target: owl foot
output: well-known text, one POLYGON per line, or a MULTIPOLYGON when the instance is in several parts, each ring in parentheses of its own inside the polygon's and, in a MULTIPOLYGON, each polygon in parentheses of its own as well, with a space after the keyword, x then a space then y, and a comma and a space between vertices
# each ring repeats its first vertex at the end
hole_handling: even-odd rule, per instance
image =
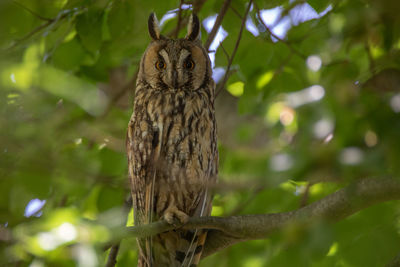
POLYGON ((179 210, 175 207, 168 207, 163 216, 163 219, 168 223, 174 225, 180 224, 184 224, 188 222, 189 218, 189 216, 185 213, 179 210))

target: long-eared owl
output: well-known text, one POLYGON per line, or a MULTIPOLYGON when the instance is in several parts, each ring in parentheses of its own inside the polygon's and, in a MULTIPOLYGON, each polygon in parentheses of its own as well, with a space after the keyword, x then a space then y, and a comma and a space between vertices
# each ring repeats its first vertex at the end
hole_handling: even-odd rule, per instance
MULTIPOLYGON (((154 14, 150 14, 148 25, 149 32, 152 39, 141 60, 137 81, 133 113, 128 126, 127 139, 127 148, 129 172, 133 201, 135 225, 142 225, 161 220, 171 223, 179 222, 184 223, 191 217, 208 216, 211 212, 212 199, 210 186, 215 183, 218 169, 218 158, 215 113, 214 112, 215 84, 212 78, 212 71, 209 57, 199 38, 200 30, 200 22, 196 15, 191 15, 188 25, 188 33, 184 39, 171 39, 161 35, 157 20, 154 14)), ((184 230, 178 229, 151 237, 138 239, 139 252, 138 266, 197 266, 207 234, 206 230, 184 230)))

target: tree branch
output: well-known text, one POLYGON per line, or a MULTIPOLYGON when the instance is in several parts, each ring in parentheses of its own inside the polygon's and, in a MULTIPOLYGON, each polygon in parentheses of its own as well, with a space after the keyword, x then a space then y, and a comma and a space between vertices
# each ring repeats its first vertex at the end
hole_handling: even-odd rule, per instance
POLYGON ((255 5, 257 12, 258 18, 260 22, 269 34, 269 35, 286 45, 290 50, 292 52, 296 54, 300 57, 304 59, 308 58, 307 57, 299 51, 296 49, 289 43, 285 40, 281 38, 272 32, 271 28, 270 30, 269 28, 263 20, 261 16, 260 9, 255 5))
POLYGON ((12 2, 17 5, 19 6, 34 16, 41 20, 47 21, 50 22, 52 21, 52 19, 44 17, 30 9, 29 8, 14 0, 12 2))
POLYGON ((180 0, 179 8, 178 13, 178 19, 176 27, 174 34, 174 38, 178 38, 179 31, 181 27, 182 19, 182 6, 184 3, 184 1, 182 0, 180 0))
POLYGON ((194 0, 192 4, 193 6, 193 13, 197 14, 198 13, 199 13, 201 9, 206 1, 207 0, 194 0))
POLYGON ((157 234, 179 228, 184 229, 207 229, 209 230, 202 257, 205 257, 239 242, 265 238, 272 233, 280 230, 290 223, 308 222, 318 219, 322 219, 334 222, 345 218, 371 205, 390 200, 400 200, 400 181, 394 179, 384 178, 379 179, 363 179, 351 184, 344 188, 322 199, 297 210, 280 213, 241 216, 219 217, 203 217, 191 218, 187 224, 174 226, 162 221, 155 222, 148 225, 143 225, 131 227, 127 227, 120 237, 128 235, 132 237, 140 238, 157 234))
POLYGON ((243 17, 239 33, 234 49, 231 56, 230 55, 229 60, 225 74, 217 89, 216 90, 216 96, 218 96, 218 95, 225 85, 229 76, 230 70, 233 60, 238 48, 241 38, 248 14, 252 5, 253 0, 250 0, 247 7, 245 14, 243 17))
MULTIPOLYGON (((115 266, 117 262, 117 258, 120 246, 121 239, 111 246, 107 261, 106 266, 107 267, 113 267, 115 266)), ((129 196, 127 200, 125 201, 123 206, 125 213, 126 217, 127 217, 132 206, 132 197, 129 193, 129 196)))
MULTIPOLYGON (((68 10, 64 10, 59 13, 56 18, 52 19, 43 19, 47 21, 46 22, 33 29, 33 30, 21 38, 14 41, 14 42, 10 47, 6 48, 6 50, 10 50, 14 48, 20 44, 21 43, 30 38, 42 30, 51 25, 57 22, 66 18, 72 11, 68 10)), ((81 11, 76 11, 79 12, 81 11)))
POLYGON ((229 7, 231 0, 225 0, 225 1, 222 6, 211 31, 210 34, 209 34, 204 46, 207 51, 208 51, 210 46, 216 35, 224 17, 229 7))
POLYGON ((107 260, 106 267, 114 267, 116 265, 117 261, 116 259, 118 254, 120 243, 117 243, 111 247, 109 255, 107 260))

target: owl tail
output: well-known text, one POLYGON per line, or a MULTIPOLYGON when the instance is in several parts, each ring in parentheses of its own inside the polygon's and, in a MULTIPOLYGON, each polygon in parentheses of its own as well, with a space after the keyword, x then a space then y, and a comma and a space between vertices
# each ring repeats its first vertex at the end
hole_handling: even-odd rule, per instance
POLYGON ((174 231, 166 232, 159 235, 155 236, 153 242, 152 241, 153 248, 151 257, 147 256, 144 251, 139 250, 138 267, 195 267, 199 263, 201 255, 206 238, 207 233, 206 230, 198 230, 190 231, 176 230, 174 231))
POLYGON ((176 266, 188 267, 192 267, 197 266, 200 260, 206 238, 207 234, 207 230, 196 230, 192 231, 180 231, 181 240, 179 240, 177 249, 175 251, 175 259, 178 264, 180 264, 176 266))
MULTIPOLYGON (((207 232, 204 230, 195 230, 191 231, 187 230, 178 230, 164 234, 169 236, 161 242, 163 242, 168 253, 169 263, 165 266, 182 267, 192 267, 197 266, 200 260, 201 255, 206 238, 207 232)), ((163 239, 163 234, 159 236, 163 239)), ((157 257, 156 254, 155 252, 155 257, 157 257)))

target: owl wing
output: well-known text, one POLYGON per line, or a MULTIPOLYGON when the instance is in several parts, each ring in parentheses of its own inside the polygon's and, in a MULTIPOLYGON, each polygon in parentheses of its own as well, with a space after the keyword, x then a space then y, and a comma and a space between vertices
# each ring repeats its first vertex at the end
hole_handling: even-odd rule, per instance
MULTIPOLYGON (((135 225, 147 224, 153 221, 154 191, 154 179, 155 175, 154 160, 158 150, 158 133, 154 131, 149 119, 146 118, 146 112, 140 112, 140 106, 135 106, 135 110, 128 125, 126 145, 128 158, 128 169, 131 182, 131 190, 133 202, 134 214, 134 221, 135 225)), ((152 257, 151 254, 151 238, 138 240, 140 257, 144 261, 143 266, 151 266, 150 262, 152 257)))

